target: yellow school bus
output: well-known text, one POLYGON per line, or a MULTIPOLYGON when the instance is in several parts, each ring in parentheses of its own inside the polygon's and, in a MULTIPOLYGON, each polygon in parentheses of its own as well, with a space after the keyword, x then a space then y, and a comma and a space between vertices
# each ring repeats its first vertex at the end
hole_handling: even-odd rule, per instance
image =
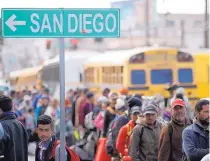
POLYGON ((33 86, 39 87, 40 83, 41 84, 40 80, 41 76, 41 72, 42 66, 36 66, 38 67, 27 68, 16 71, 10 73, 9 77, 10 83, 12 88, 18 91, 20 91, 26 89, 26 87, 31 90, 33 89, 33 86))
MULTIPOLYGON (((123 86, 129 88, 129 94, 137 93, 142 95, 151 96, 156 94, 160 94, 166 98, 170 97, 168 90, 166 90, 167 85, 175 83, 185 88, 187 97, 191 100, 196 100, 201 97, 198 91, 202 91, 204 87, 201 88, 200 84, 198 84, 197 73, 197 67, 199 66, 194 64, 199 62, 196 56, 193 57, 191 53, 183 52, 176 48, 164 47, 145 47, 143 48, 139 48, 126 50, 116 51, 108 51, 101 55, 88 59, 85 64, 85 85, 95 92, 100 92, 106 87, 110 88, 113 91, 119 92, 119 89, 123 86)), ((206 77, 207 80, 207 74, 206 77)))
POLYGON ((197 88, 197 94, 199 98, 209 97, 210 83, 210 76, 209 74, 210 70, 210 66, 209 62, 210 60, 210 56, 209 58, 210 53, 206 52, 197 52, 199 53, 194 53, 193 56, 195 63, 196 82, 197 88))

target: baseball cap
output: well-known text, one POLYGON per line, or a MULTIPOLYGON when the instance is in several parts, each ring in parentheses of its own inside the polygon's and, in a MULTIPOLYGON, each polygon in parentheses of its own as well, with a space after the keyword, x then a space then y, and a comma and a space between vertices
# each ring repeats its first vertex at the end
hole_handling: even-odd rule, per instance
POLYGON ((100 96, 97 100, 97 102, 101 104, 105 104, 109 103, 109 102, 108 98, 104 96, 100 96))
POLYGON ((178 106, 186 107, 185 102, 181 99, 175 99, 172 103, 171 108, 175 108, 173 107, 180 105, 178 106))
POLYGON ((141 100, 142 98, 143 97, 139 94, 133 94, 133 97, 135 97, 141 100))
POLYGON ((127 94, 128 93, 128 89, 124 87, 123 86, 120 90, 120 93, 123 94, 127 94))
POLYGON ((83 88, 82 90, 84 94, 87 94, 89 91, 89 89, 87 88, 83 88))
POLYGON ((118 94, 113 92, 114 93, 109 93, 108 97, 110 98, 108 99, 117 99, 118 98, 118 94))
POLYGON ((140 113, 140 107, 139 106, 135 106, 131 108, 131 114, 138 113, 140 113))
POLYGON ((129 97, 126 98, 127 105, 128 103, 129 108, 131 108, 135 106, 137 106, 141 107, 142 105, 142 103, 140 99, 134 96, 131 96, 129 97))
POLYGON ((44 94, 44 95, 41 96, 41 99, 48 99, 49 97, 48 96, 44 94))
POLYGON ((144 110, 143 114, 145 115, 146 114, 152 114, 157 113, 157 109, 156 108, 153 104, 149 104, 144 110))
POLYGON ((105 88, 102 93, 104 94, 104 93, 108 92, 109 94, 110 90, 109 88, 105 88))
POLYGON ((87 92, 86 95, 86 96, 88 99, 95 96, 94 95, 92 92, 87 92))
POLYGON ((119 98, 118 98, 116 102, 115 109, 117 111, 121 110, 125 110, 125 101, 119 98))

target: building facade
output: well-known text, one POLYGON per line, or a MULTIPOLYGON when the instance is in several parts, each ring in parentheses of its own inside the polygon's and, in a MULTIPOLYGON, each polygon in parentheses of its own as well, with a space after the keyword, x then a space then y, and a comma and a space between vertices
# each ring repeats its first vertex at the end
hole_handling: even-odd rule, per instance
POLYGON ((204 46, 204 29, 209 25, 205 25, 204 18, 204 14, 173 14, 169 13, 163 14, 158 14, 157 9, 156 0, 130 0, 126 1, 119 1, 111 3, 111 7, 121 8, 121 16, 123 20, 121 22, 121 38, 115 39, 111 39, 105 40, 107 48, 114 48, 117 46, 120 48, 127 48, 146 45, 148 40, 150 45, 161 45, 179 47, 188 47, 186 48, 194 47, 199 48, 204 46))
POLYGON ((124 1, 120 1, 112 2, 111 5, 112 8, 120 8, 121 28, 121 34, 120 38, 107 38, 101 43, 97 43, 92 39, 82 39, 79 45, 81 48, 96 49, 104 49, 102 50, 111 49, 124 49, 136 47, 144 46, 148 44, 153 45, 167 46, 189 48, 200 48, 204 47, 204 29, 209 26, 204 24, 204 14, 173 14, 169 13, 163 14, 158 13, 157 10, 156 0, 126 0, 124 1))

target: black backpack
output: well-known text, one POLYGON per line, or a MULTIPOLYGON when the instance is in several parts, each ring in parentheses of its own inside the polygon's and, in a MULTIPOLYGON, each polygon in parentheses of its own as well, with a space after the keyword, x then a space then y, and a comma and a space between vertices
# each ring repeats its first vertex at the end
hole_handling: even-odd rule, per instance
POLYGON ((114 118, 114 121, 113 119, 109 126, 109 130, 107 135, 106 150, 107 154, 113 157, 117 155, 117 151, 115 145, 115 140, 112 138, 114 138, 113 133, 115 127, 114 127, 117 120, 117 119, 114 118))
POLYGON ((116 148, 116 141, 121 127, 125 125, 129 122, 128 115, 126 114, 122 115, 124 116, 116 117, 115 117, 111 123, 110 122, 109 129, 107 137, 106 148, 107 154, 108 154, 113 157, 117 157, 119 156, 118 152, 116 148), (120 120, 120 122, 118 122, 118 119, 120 118, 124 120, 120 120), (117 126, 117 122, 119 123, 117 126))

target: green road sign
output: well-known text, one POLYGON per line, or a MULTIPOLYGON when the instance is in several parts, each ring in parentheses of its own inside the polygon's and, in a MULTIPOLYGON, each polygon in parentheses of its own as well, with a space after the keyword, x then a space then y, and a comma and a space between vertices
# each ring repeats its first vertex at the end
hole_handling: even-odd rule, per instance
POLYGON ((48 37, 76 37, 80 38, 91 37, 120 37, 120 13, 119 9, 58 9, 8 9, 4 8, 6 9, 2 9, 2 37, 6 37, 15 38, 22 37, 22 38, 26 37, 30 38, 41 37, 45 38, 48 37))

